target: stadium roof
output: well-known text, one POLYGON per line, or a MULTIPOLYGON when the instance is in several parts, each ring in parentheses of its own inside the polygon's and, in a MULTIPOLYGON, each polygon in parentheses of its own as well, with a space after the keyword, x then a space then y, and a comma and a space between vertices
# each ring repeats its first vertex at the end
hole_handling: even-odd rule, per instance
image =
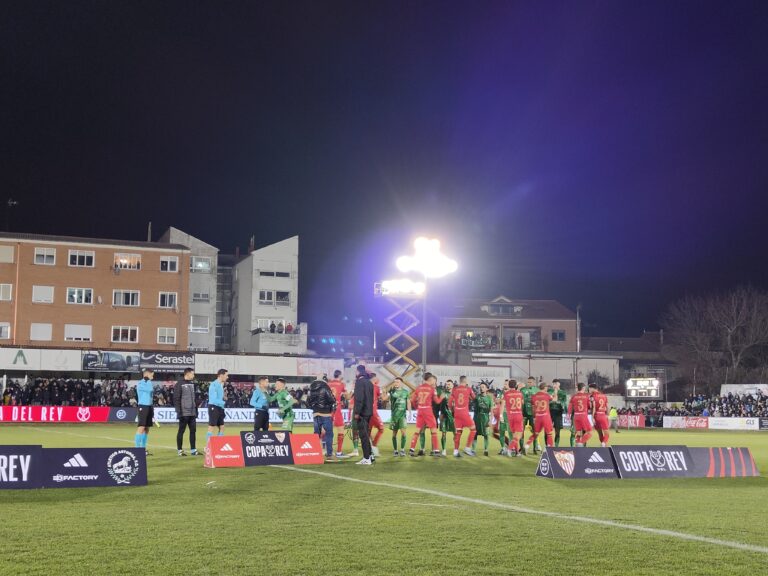
POLYGON ((0 232, 0 240, 13 240, 30 241, 53 242, 75 244, 91 244, 115 246, 122 246, 139 248, 154 249, 162 248, 178 250, 190 250, 187 246, 176 244, 128 240, 96 238, 63 236, 26 233, 16 233, 0 232))
POLYGON ((453 306, 445 307, 444 316, 450 318, 464 318, 468 319, 489 318, 531 319, 544 320, 550 319, 563 320, 576 320, 576 314, 556 300, 532 300, 512 299, 502 295, 490 300, 475 299, 458 301, 453 306))

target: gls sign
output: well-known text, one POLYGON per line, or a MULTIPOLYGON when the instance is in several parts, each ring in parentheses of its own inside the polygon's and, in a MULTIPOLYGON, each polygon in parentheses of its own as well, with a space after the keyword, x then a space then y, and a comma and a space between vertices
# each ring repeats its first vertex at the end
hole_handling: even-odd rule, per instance
POLYGON ((694 477, 694 472, 693 462, 687 447, 683 446, 614 446, 612 449, 617 465, 620 478, 694 477))

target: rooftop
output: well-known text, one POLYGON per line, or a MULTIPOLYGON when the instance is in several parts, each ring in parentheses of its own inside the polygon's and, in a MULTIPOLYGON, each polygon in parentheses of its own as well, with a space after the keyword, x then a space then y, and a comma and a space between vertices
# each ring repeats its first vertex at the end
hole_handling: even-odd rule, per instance
POLYGON ((490 300, 475 299, 459 301, 444 310, 444 317, 473 319, 482 318, 540 319, 575 320, 576 314, 556 300, 530 300, 512 299, 502 295, 490 300))
POLYGON ((90 244, 133 247, 136 248, 164 248, 176 250, 190 250, 187 246, 177 244, 115 239, 96 238, 50 235, 26 233, 16 233, 0 232, 0 240, 4 240, 32 242, 36 241, 72 244, 90 244))

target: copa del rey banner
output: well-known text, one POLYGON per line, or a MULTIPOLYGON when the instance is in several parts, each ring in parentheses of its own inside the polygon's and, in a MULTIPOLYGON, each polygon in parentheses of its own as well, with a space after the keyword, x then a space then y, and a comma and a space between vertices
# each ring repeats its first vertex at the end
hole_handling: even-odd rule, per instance
POLYGON ((32 423, 49 422, 77 423, 98 422, 109 422, 110 408, 106 407, 47 406, 2 406, 0 410, 0 422, 28 422, 32 423))

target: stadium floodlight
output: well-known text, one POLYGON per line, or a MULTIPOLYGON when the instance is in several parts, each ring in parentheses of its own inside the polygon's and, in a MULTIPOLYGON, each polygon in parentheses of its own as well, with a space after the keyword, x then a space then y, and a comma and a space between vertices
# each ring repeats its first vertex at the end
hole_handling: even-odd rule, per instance
POLYGON ((456 271, 458 267, 458 263, 440 252, 440 241, 436 239, 431 239, 424 237, 418 237, 414 243, 414 254, 399 257, 396 262, 397 268, 403 273, 414 272, 421 274, 426 278, 439 278, 456 271))
POLYGON ((423 295, 426 290, 426 284, 423 282, 415 281, 405 278, 401 279, 385 280, 381 282, 380 289, 381 296, 404 297, 418 297, 423 295))

